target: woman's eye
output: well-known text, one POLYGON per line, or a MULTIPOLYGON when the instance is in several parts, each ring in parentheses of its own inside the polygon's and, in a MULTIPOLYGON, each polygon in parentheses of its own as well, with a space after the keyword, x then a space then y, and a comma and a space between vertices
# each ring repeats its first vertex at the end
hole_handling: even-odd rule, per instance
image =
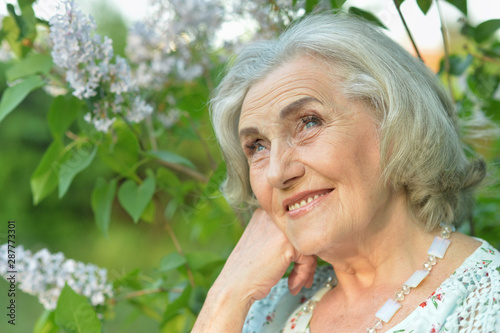
POLYGON ((252 155, 258 152, 262 151, 267 148, 258 141, 254 141, 247 145, 246 144, 246 148, 247 150, 249 155, 252 155))
POLYGON ((265 147, 259 143, 257 142, 255 145, 255 152, 259 152, 265 149, 265 147))
POLYGON ((318 118, 314 116, 310 116, 302 118, 302 121, 304 125, 304 128, 308 129, 309 128, 316 126, 320 124, 320 122, 318 118))

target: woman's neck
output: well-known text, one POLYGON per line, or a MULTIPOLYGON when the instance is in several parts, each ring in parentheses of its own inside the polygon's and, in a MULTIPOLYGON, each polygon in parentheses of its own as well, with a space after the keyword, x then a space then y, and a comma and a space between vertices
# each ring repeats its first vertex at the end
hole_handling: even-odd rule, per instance
POLYGON ((405 196, 401 195, 391 201, 391 207, 383 207, 384 214, 375 217, 368 226, 366 231, 347 238, 340 244, 333 244, 331 248, 317 255, 322 259, 329 263, 334 267, 339 283, 339 287, 348 295, 355 297, 367 290, 404 282, 427 258, 427 251, 434 237, 437 232, 430 233, 425 231, 412 220, 408 213, 405 196))

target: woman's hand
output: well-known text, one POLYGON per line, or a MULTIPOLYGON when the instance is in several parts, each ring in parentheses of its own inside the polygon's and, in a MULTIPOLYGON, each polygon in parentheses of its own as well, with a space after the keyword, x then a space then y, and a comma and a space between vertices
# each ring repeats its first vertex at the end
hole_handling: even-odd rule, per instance
POLYGON ((313 280, 314 272, 316 268, 316 258, 312 256, 305 256, 298 253, 264 210, 258 208, 253 215, 241 238, 229 257, 221 273, 210 290, 193 332, 241 332, 246 315, 252 303, 256 300, 264 298, 281 278, 290 264, 295 261, 295 265, 288 282, 291 293, 296 295, 302 287, 311 287, 313 280))
POLYGON ((251 304, 256 300, 264 298, 283 276, 290 264, 295 261, 294 269, 289 278, 289 286, 292 293, 297 294, 303 286, 309 287, 312 285, 313 277, 316 266, 316 257, 301 255, 295 250, 286 237, 278 228, 267 213, 261 209, 256 209, 244 233, 228 259, 225 266, 218 279, 222 280, 224 286, 235 286, 251 304))

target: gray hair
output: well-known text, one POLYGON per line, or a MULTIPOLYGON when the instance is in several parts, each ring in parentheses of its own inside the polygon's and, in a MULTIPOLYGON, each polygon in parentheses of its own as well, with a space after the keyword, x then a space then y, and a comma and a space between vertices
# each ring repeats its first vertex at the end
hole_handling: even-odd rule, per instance
POLYGON ((227 165, 227 177, 222 186, 222 191, 227 201, 234 207, 257 207, 257 203, 250 186, 248 164, 239 142, 238 126, 242 103, 250 87, 280 66, 300 55, 310 55, 318 57, 335 68, 335 76, 344 95, 349 99, 366 101, 380 125, 381 168, 382 180, 396 190, 406 192, 409 211, 425 230, 433 230, 440 222, 457 223, 466 218, 473 202, 473 191, 486 175, 486 165, 481 159, 471 162, 466 158, 464 146, 460 137, 453 103, 433 73, 420 61, 412 56, 377 28, 366 22, 348 15, 339 13, 311 15, 293 24, 276 40, 256 42, 244 48, 215 91, 211 103, 211 115, 213 126, 227 165))

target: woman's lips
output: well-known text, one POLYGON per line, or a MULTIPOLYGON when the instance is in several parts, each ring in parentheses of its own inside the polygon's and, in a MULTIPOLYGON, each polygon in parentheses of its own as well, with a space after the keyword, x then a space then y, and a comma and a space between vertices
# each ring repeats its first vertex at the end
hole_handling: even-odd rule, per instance
POLYGON ((328 189, 324 190, 316 191, 312 191, 305 193, 301 193, 291 198, 287 199, 284 203, 286 211, 289 216, 295 216, 299 214, 304 213, 308 211, 314 207, 318 202, 324 199, 327 195, 333 191, 333 189, 328 189))

